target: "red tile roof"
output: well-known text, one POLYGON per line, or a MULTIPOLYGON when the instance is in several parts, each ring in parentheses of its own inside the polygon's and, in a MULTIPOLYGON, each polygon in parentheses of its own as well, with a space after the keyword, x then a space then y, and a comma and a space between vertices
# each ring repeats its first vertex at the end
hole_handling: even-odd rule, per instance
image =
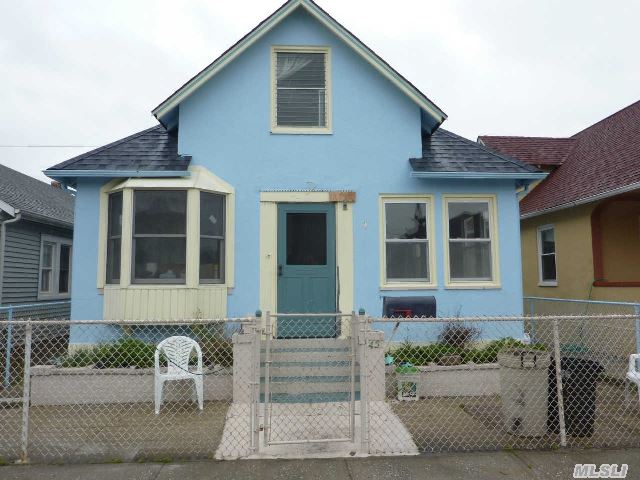
POLYGON ((522 161, 535 166, 541 165, 556 166, 561 165, 568 154, 573 149, 576 139, 568 138, 531 137, 497 136, 481 136, 477 139, 486 146, 509 156, 514 157, 522 161))
MULTIPOLYGON (((573 141, 574 145, 557 169, 527 195, 520 203, 521 215, 528 215, 578 202, 587 202, 590 198, 628 188, 634 188, 635 183, 640 190, 640 100, 585 129, 566 140, 573 141)), ((503 150, 496 142, 494 149, 524 161, 529 161, 512 151, 503 150)), ((557 156, 561 156, 567 144, 561 144, 557 156)))

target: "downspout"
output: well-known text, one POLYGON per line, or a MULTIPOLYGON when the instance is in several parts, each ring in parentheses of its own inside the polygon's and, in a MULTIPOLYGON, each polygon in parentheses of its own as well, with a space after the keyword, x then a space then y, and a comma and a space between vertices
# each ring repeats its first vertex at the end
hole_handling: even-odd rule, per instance
POLYGON ((2 221, 0 221, 0 305, 2 305, 2 293, 3 289, 4 269, 5 248, 6 242, 6 225, 11 223, 15 223, 21 220, 21 212, 17 210, 14 218, 2 221))

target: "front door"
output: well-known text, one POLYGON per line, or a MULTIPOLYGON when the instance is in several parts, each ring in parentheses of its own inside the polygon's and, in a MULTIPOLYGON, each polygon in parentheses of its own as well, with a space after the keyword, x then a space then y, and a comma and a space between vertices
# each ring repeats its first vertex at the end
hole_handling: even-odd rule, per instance
MULTIPOLYGON (((335 208, 333 203, 291 204, 282 203, 278 205, 278 313, 332 313, 336 311, 336 270, 335 247, 335 208)), ((283 317, 278 319, 276 335, 280 338, 332 338, 337 336, 337 322, 335 317, 310 317, 303 318, 283 317)))

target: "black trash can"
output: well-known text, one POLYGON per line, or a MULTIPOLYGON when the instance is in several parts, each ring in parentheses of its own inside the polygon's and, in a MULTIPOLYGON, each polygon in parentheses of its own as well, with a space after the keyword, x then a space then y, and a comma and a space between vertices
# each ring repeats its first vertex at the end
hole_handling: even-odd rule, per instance
MULTIPOLYGON (((596 413, 597 383, 604 370, 603 366, 596 361, 570 357, 561 358, 561 372, 563 384, 563 394, 566 434, 578 437, 590 437, 594 431, 596 413)), ((559 433, 558 399, 555 366, 555 359, 552 359, 548 372, 548 394, 547 427, 550 432, 559 433)))

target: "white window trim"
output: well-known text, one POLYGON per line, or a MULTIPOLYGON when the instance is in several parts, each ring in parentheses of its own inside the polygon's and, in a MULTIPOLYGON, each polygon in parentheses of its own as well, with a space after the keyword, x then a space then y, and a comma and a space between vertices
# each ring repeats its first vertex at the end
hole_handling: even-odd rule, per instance
MULTIPOLYGON (((538 227, 536 232, 537 242, 538 271, 539 275, 539 279, 538 286, 545 287, 554 287, 558 286, 557 254, 555 231, 555 226, 552 224, 546 224, 538 227), (542 259, 543 253, 542 246, 542 232, 546 231, 549 230, 554 230, 554 261, 556 268, 556 276, 555 280, 543 280, 543 274, 542 259)), ((547 255, 551 254, 543 254, 547 255)))
POLYGON ((448 289, 497 289, 501 288, 501 279, 499 250, 499 236, 497 206, 497 199, 495 195, 479 194, 446 194, 442 196, 443 204, 443 234, 445 286, 448 289), (488 203, 491 250, 491 266, 492 280, 476 280, 470 279, 452 280, 450 275, 449 228, 449 213, 448 208, 450 202, 457 203, 467 202, 472 203, 484 202, 488 203))
POLYGON ((38 270, 38 300, 67 299, 71 298, 72 266, 72 258, 73 252, 72 239, 44 234, 41 236, 39 261, 38 270), (44 292, 40 291, 42 278, 42 266, 45 243, 50 243, 55 245, 53 250, 52 267, 51 292, 44 292), (69 263, 69 291, 65 293, 59 293, 60 251, 60 245, 67 245, 71 248, 69 263))
POLYGON ((275 45, 271 47, 271 63, 270 67, 271 71, 270 79, 271 83, 271 133, 276 134, 332 134, 332 79, 331 68, 332 64, 331 55, 331 48, 327 46, 299 46, 275 45), (293 52, 316 53, 322 53, 326 55, 326 88, 325 92, 326 104, 326 109, 325 113, 326 121, 326 126, 322 127, 293 127, 289 126, 283 127, 277 125, 277 109, 276 105, 277 89, 276 73, 278 52, 293 52))
POLYGON ((120 283, 106 284, 107 287, 145 290, 154 289, 176 289, 224 287, 230 290, 234 287, 235 223, 235 189, 229 184, 201 166, 193 166, 189 168, 191 175, 185 178, 134 178, 109 182, 101 188, 98 265, 97 274, 97 288, 101 291, 105 288, 106 278, 106 268, 108 217, 108 194, 122 190, 123 197, 120 283), (167 190, 187 190, 187 241, 185 282, 180 284, 150 283, 132 283, 133 191, 144 189, 167 190), (201 283, 199 277, 200 209, 200 191, 225 195, 225 276, 223 283, 201 283))
POLYGON ((380 290, 412 290, 437 289, 436 253, 435 236, 435 214, 434 199, 433 195, 397 194, 380 194, 379 199, 379 239, 380 246, 379 250, 380 272, 380 290), (387 280, 386 275, 386 218, 385 203, 426 203, 427 221, 427 238, 429 253, 428 257, 429 281, 399 281, 387 280))

